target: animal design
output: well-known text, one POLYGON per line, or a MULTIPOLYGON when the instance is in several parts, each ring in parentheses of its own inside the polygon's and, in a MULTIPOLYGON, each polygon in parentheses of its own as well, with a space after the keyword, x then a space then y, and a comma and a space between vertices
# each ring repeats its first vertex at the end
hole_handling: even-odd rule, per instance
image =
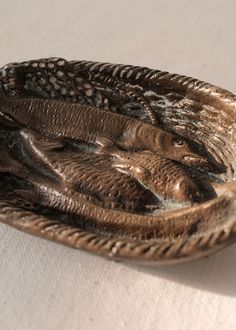
POLYGON ((233 180, 235 171, 235 96, 225 90, 191 78, 146 68, 84 61, 67 61, 58 57, 10 64, 0 69, 0 147, 1 151, 0 168, 0 221, 25 231, 75 247, 109 257, 134 259, 144 262, 175 262, 199 257, 219 249, 235 240, 235 185, 233 180), (177 208, 173 210, 163 206, 169 198, 174 199, 177 208), (203 180, 213 177, 214 184, 209 180, 210 189, 203 190, 203 180), (152 197, 158 210, 149 208, 152 197), (111 184, 118 179, 120 184, 111 184), (159 205, 159 198, 165 200, 159 205))
POLYGON ((0 109, 2 113, 13 118, 22 125, 43 134, 91 142, 97 141, 101 138, 106 138, 109 144, 114 144, 128 150, 149 150, 155 152, 164 157, 189 165, 200 167, 212 168, 213 166, 209 159, 195 152, 187 142, 173 134, 164 130, 125 116, 112 113, 91 107, 78 104, 71 104, 67 102, 38 99, 19 98, 21 99, 5 97, 2 93, 0 97, 0 109), (72 125, 73 120, 76 124, 72 125))
MULTIPOLYGON (((102 231, 108 228, 110 232, 119 232, 121 235, 133 237, 140 239, 155 238, 159 237, 172 228, 170 234, 172 238, 177 237, 184 237, 190 232, 194 232, 198 227, 204 224, 200 221, 202 213, 194 213, 194 208, 190 208, 193 212, 187 223, 182 215, 189 209, 178 211, 171 211, 158 215, 146 215, 131 213, 113 209, 108 209, 104 203, 96 203, 93 198, 89 198, 86 194, 77 191, 74 187, 78 178, 75 164, 69 174, 65 162, 60 164, 60 160, 56 160, 45 154, 43 158, 43 148, 39 149, 36 141, 40 141, 30 131, 24 130, 12 131, 11 127, 8 134, 12 134, 12 138, 7 138, 3 133, 1 137, 1 151, 4 160, 0 165, 1 170, 7 171, 24 181, 30 181, 31 186, 15 190, 15 192, 18 197, 29 200, 31 204, 39 203, 45 207, 64 213, 75 215, 80 219, 83 219, 84 226, 88 229, 98 225, 102 231)), ((206 215, 211 212, 216 202, 214 200, 209 202, 204 211, 206 215)), ((51 143, 51 145, 46 147, 46 150, 55 149, 61 145, 51 143)))
POLYGON ((167 199, 172 199, 185 202, 196 202, 201 200, 201 194, 197 185, 191 178, 185 170, 171 160, 160 156, 151 152, 147 151, 132 153, 125 152, 120 150, 111 150, 111 155, 115 158, 113 166, 118 169, 123 173, 129 174, 133 176, 145 186, 158 196, 162 196, 167 199))

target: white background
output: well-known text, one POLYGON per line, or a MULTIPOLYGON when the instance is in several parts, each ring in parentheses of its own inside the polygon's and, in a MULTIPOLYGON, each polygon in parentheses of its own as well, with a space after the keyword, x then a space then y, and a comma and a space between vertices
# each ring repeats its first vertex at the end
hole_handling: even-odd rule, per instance
MULTIPOLYGON (((19 232, 0 223, 0 330, 57 329, 69 330, 80 329, 205 329, 236 329, 236 246, 232 246, 212 257, 182 265, 162 268, 147 268, 112 262, 19 232)), ((0 0, 0 66, 13 61, 20 61, 52 56, 139 65, 189 75, 221 86, 236 93, 236 0, 181 0, 176 1, 152 0, 139 1, 131 0, 102 0, 98 1, 86 0, 19 0, 0 0)))

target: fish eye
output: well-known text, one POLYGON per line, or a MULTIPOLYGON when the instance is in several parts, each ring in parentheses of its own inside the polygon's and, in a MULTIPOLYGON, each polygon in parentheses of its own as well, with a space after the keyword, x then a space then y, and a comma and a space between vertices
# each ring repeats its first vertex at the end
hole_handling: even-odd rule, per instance
POLYGON ((182 147, 186 145, 186 142, 183 140, 178 138, 174 138, 172 141, 172 144, 176 147, 182 147))

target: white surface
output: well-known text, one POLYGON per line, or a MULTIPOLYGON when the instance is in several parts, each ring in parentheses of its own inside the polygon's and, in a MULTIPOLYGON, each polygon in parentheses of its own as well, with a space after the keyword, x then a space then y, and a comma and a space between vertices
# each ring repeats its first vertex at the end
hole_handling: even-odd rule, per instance
MULTIPOLYGON (((0 224, 0 330, 70 329, 162 329, 236 329, 236 246, 231 247, 212 257, 180 266, 150 269, 125 265, 113 262, 27 235, 4 225, 0 224)), ((236 93, 236 38, 235 34, 236 20, 236 2, 232 0, 171 1, 149 0, 142 1, 128 0, 111 1, 73 0, 42 0, 38 1, 26 0, 0 0, 0 66, 9 62, 52 56, 60 56, 69 59, 83 59, 142 65, 192 76, 217 84, 236 93)))

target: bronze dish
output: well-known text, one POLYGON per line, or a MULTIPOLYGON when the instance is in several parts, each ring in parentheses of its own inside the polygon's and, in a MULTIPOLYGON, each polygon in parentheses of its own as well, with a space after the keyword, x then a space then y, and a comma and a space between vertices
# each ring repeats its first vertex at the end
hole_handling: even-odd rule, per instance
POLYGON ((141 67, 82 61, 69 61, 59 58, 50 58, 9 64, 0 69, 0 221, 23 231, 110 258, 156 264, 181 262, 208 255, 234 242, 236 235, 236 97, 231 93, 219 87, 188 77, 141 67))

